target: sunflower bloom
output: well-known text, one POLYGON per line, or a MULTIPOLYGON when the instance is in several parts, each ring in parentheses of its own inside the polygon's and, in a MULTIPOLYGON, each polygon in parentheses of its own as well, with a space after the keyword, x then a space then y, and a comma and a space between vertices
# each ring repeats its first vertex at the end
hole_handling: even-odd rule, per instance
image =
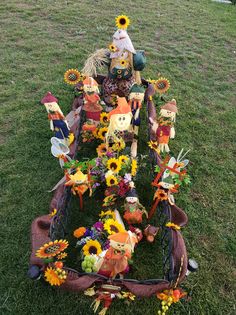
POLYGON ((64 80, 67 84, 74 85, 75 85, 81 81, 81 76, 80 72, 76 69, 70 69, 66 71, 64 75, 64 80))
POLYGON ((105 143, 103 143, 99 145, 96 150, 99 157, 100 156, 106 155, 107 151, 108 153, 107 146, 105 143))
POLYGON ((111 176, 107 176, 106 181, 107 186, 110 187, 118 184, 118 180, 117 179, 114 175, 109 175, 111 176))
POLYGON ((108 160, 107 164, 107 168, 115 173, 118 173, 121 169, 121 162, 118 160, 120 159, 112 158, 108 160))
POLYGON ((123 67, 127 67, 127 61, 125 59, 121 59, 123 60, 120 60, 120 65, 123 67))
POLYGON ((154 86, 157 92, 158 90, 159 94, 163 94, 168 91, 168 90, 170 87, 170 83, 168 79, 164 78, 162 78, 158 79, 155 83, 154 86))
POLYGON ((116 141, 115 142, 112 146, 112 150, 115 151, 120 151, 124 149, 125 147, 125 142, 122 138, 116 141))
POLYGON ((148 141, 148 146, 153 150, 159 154, 160 154, 160 149, 159 149, 157 141, 153 142, 155 141, 150 141, 149 143, 148 141))
POLYGON ((131 175, 134 176, 136 175, 137 171, 137 160, 133 159, 131 163, 131 175))
POLYGON ((108 130, 108 128, 107 127, 103 127, 99 129, 98 133, 98 137, 103 141, 105 141, 105 137, 108 130))
POLYGON ((104 217, 109 217, 113 219, 114 220, 116 219, 115 212, 111 210, 106 210, 108 211, 103 212, 105 211, 101 211, 101 214, 100 212, 99 217, 103 220, 104 217))
POLYGON ((86 256, 94 254, 95 255, 99 255, 102 251, 102 249, 100 243, 96 240, 89 240, 89 242, 88 240, 84 246, 83 245, 82 251, 83 249, 83 254, 86 256))
POLYGON ((117 51, 117 47, 113 44, 110 44, 108 47, 111 52, 113 52, 117 51))
POLYGON ((69 245, 68 241, 64 240, 55 240, 53 243, 52 241, 50 242, 45 244, 40 248, 37 250, 36 255, 38 257, 43 259, 53 257, 64 251, 69 245))
POLYGON ((104 112, 103 111, 100 115, 100 123, 106 125, 109 123, 109 117, 108 113, 104 112))
POLYGON ((118 29, 127 29, 127 28, 130 24, 130 18, 129 20, 128 16, 124 15, 119 15, 121 16, 116 17, 116 25, 118 29))
POLYGON ((112 219, 107 219, 109 220, 106 220, 104 224, 104 228, 108 233, 109 234, 113 234, 121 232, 125 232, 125 231, 122 225, 117 221, 112 219))
POLYGON ((129 157, 125 155, 121 155, 120 157, 119 155, 119 159, 120 163, 125 164, 129 161, 129 157))

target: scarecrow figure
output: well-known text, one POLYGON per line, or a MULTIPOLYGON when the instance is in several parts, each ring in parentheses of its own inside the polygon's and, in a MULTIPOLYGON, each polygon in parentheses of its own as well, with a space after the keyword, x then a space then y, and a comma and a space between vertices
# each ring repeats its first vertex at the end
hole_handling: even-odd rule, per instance
POLYGON ((135 158, 137 154, 137 144, 138 132, 140 124, 140 110, 142 106, 142 102, 144 98, 144 93, 145 91, 143 87, 137 84, 134 84, 131 89, 130 91, 129 98, 129 104, 131 108, 132 114, 133 116, 131 124, 132 124, 134 133, 134 137, 131 148, 131 155, 134 159, 135 158))
POLYGON ((146 61, 144 51, 135 51, 133 44, 127 32, 127 28, 131 22, 127 16, 123 15, 117 17, 116 20, 117 31, 114 33, 112 42, 109 46, 109 51, 106 49, 100 49, 88 58, 82 71, 85 75, 96 76, 96 67, 107 65, 109 68, 108 77, 104 79, 103 84, 104 99, 107 105, 112 105, 113 99, 115 95, 122 97, 128 97, 130 89, 135 82, 141 84, 140 72, 144 69, 146 61))
POLYGON ((107 277, 115 278, 119 274, 121 279, 123 278, 123 274, 128 271, 128 260, 131 259, 131 255, 134 247, 134 242, 137 242, 137 238, 127 232, 119 232, 107 237, 110 241, 110 246, 105 255, 98 273, 101 274, 109 276, 107 277))
POLYGON ((118 98, 118 104, 117 108, 116 108, 109 113, 109 123, 108 130, 106 136, 106 142, 119 141, 119 140, 125 133, 126 132, 132 132, 132 128, 131 124, 132 116, 131 109, 126 100, 123 96, 122 98, 118 98))
POLYGON ((169 152, 170 150, 168 145, 170 137, 172 140, 175 136, 175 134, 174 123, 176 119, 176 115, 178 112, 177 105, 176 107, 176 102, 173 98, 173 100, 169 102, 162 106, 160 111, 160 115, 156 122, 150 118, 150 120, 153 125, 152 130, 156 133, 157 141, 159 145, 158 148, 159 148, 161 152, 169 152))
POLYGON ((139 199, 135 188, 131 188, 126 197, 124 206, 125 212, 123 216, 125 220, 126 220, 128 224, 135 224, 142 223, 142 218, 143 214, 145 214, 147 218, 148 215, 147 212, 145 208, 139 201, 139 199))
POLYGON ((48 118, 50 122, 50 129, 55 132, 55 137, 64 141, 66 145, 70 144, 70 137, 68 124, 58 104, 58 99, 49 92, 42 98, 41 102, 45 107, 48 113, 48 118))
POLYGON ((100 117, 100 114, 102 110, 102 106, 100 104, 100 99, 99 94, 98 83, 91 77, 86 77, 84 81, 83 80, 84 98, 84 103, 83 110, 85 110, 87 119, 91 119, 95 121, 99 121, 100 117))

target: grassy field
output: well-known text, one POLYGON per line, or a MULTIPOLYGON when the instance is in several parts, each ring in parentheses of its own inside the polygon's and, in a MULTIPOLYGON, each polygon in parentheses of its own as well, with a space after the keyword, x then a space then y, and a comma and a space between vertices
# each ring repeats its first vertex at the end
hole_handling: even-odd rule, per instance
MULTIPOLYGON (((26 278, 30 253, 30 226, 33 219, 48 212, 51 195, 47 192, 61 176, 57 161, 50 154, 50 132, 45 110, 38 102, 49 89, 57 96, 64 114, 69 111, 74 96, 63 82, 63 72, 70 67, 81 68, 88 54, 109 44, 114 30, 114 18, 121 13, 128 14, 133 22, 128 31, 136 49, 146 49, 148 63, 143 75, 147 78, 156 78, 158 73, 169 78, 171 82, 170 97, 176 97, 180 111, 176 126, 176 139, 172 143, 172 151, 176 154, 181 148, 190 149, 189 157, 192 161, 189 171, 192 177, 192 186, 177 197, 177 205, 185 210, 189 217, 189 223, 183 232, 190 257, 194 257, 200 265, 199 272, 189 277, 184 284, 191 297, 190 301, 175 306, 168 314, 214 315, 235 314, 236 271, 235 204, 235 173, 236 81, 236 7, 203 0, 189 1, 185 0, 109 1, 74 1, 30 0, 26 1, 2 0, 0 6, 1 30, 0 34, 1 62, 0 80, 1 158, 1 187, 0 236, 1 240, 0 287, 0 314, 6 315, 31 314, 40 315, 53 313, 62 315, 73 314, 93 314, 89 307, 91 300, 81 295, 55 290, 42 282, 33 282, 26 278)), ((113 305, 110 311, 110 315, 133 314, 156 314, 159 306, 157 298, 139 299, 128 307, 119 301, 113 305)))

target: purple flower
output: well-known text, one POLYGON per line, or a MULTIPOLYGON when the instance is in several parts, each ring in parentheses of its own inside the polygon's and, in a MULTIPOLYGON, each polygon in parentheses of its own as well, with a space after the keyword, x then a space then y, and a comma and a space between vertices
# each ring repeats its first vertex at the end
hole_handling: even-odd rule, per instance
POLYGON ((127 183, 131 181, 132 179, 131 174, 127 173, 126 173, 124 177, 124 182, 127 183))
POLYGON ((95 184, 91 187, 93 188, 95 188, 101 185, 98 183, 94 183, 95 184))
POLYGON ((107 151, 106 154, 106 156, 110 158, 114 156, 113 152, 107 151))
POLYGON ((110 241, 108 240, 107 239, 103 245, 103 250, 109 249, 110 245, 110 241))
POLYGON ((96 161, 96 166, 100 166, 102 163, 102 159, 101 158, 97 158, 96 161))
POLYGON ((91 232, 90 229, 86 228, 86 231, 83 236, 85 237, 90 236, 91 236, 91 232))
POLYGON ((103 231, 104 227, 102 222, 99 221, 97 222, 92 226, 97 230, 100 231, 103 231))

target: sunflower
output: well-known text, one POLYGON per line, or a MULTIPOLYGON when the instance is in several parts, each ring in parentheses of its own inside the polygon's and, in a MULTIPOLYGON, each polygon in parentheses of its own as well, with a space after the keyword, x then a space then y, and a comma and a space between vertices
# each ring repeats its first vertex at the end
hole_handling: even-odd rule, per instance
POLYGON ((108 47, 110 51, 114 52, 118 49, 117 48, 113 43, 108 46, 108 47))
POLYGON ((122 29, 127 29, 127 27, 128 27, 130 23, 130 19, 125 15, 119 15, 121 16, 116 17, 116 24, 117 28, 122 29))
POLYGON ((109 122, 109 117, 108 113, 104 112, 103 111, 100 115, 100 123, 103 124, 107 125, 109 122))
POLYGON ((109 150, 107 149, 107 145, 104 143, 103 143, 99 145, 96 150, 99 157, 100 156, 106 155, 106 154, 109 150))
POLYGON ((113 151, 120 151, 124 149, 125 147, 125 143, 123 139, 121 137, 119 140, 115 141, 115 142, 112 146, 113 151))
POLYGON ((98 139, 99 139, 99 133, 100 129, 98 128, 96 128, 92 133, 95 138, 98 139))
POLYGON ((107 127, 103 127, 99 129, 98 134, 98 138, 99 138, 104 141, 105 140, 105 136, 108 130, 108 128, 107 127))
POLYGON ((129 157, 125 155, 121 155, 120 157, 119 155, 119 161, 123 164, 125 164, 129 161, 129 157))
POLYGON ((104 224, 104 228, 108 233, 109 234, 113 234, 121 232, 125 232, 125 231, 122 225, 117 221, 112 219, 107 219, 109 220, 106 220, 104 224))
POLYGON ((86 232, 86 228, 85 227, 81 227, 77 229, 73 232, 74 237, 78 238, 82 237, 85 233, 86 232))
POLYGON ((126 68, 127 66, 127 61, 123 59, 121 61, 120 59, 120 64, 121 66, 126 68))
POLYGON ((81 77, 81 76, 80 72, 76 69, 70 69, 66 71, 64 75, 64 80, 67 84, 74 85, 75 85, 80 82, 82 78, 81 77))
POLYGON ((53 269, 52 267, 48 267, 45 272, 44 274, 45 278, 46 281, 50 283, 50 285, 60 286, 61 284, 65 282, 67 276, 65 271, 61 269, 53 269))
POLYGON ((154 199, 156 199, 156 198, 162 201, 165 200, 169 199, 168 198, 168 197, 165 191, 161 189, 160 189, 158 190, 157 190, 154 196, 154 199))
POLYGON ((156 91, 157 91, 161 94, 164 94, 170 87, 170 83, 168 79, 160 77, 162 78, 158 79, 155 83, 155 87, 156 91))
POLYGON ((86 256, 94 254, 95 255, 99 255, 102 251, 102 249, 100 243, 96 240, 91 240, 90 238, 90 240, 86 242, 87 243, 83 246, 82 251, 83 249, 83 254, 86 256))
POLYGON ((118 173, 121 169, 121 162, 118 160, 120 159, 112 158, 108 160, 107 163, 107 168, 111 170, 115 173, 118 173))
POLYGON ((148 146, 152 149, 159 154, 160 154, 160 149, 159 149, 157 141, 156 142, 152 141, 150 141, 149 143, 148 141, 148 146))
POLYGON ((99 217, 103 220, 104 217, 109 217, 113 219, 114 221, 116 219, 115 212, 111 210, 108 210, 104 212, 103 210, 99 215, 99 217))
POLYGON ((69 245, 68 241, 64 240, 55 240, 53 243, 52 241, 50 242, 45 244, 40 248, 37 250, 36 255, 38 257, 43 259, 44 258, 48 258, 53 257, 64 251, 69 245))
POLYGON ((118 184, 118 180, 117 179, 114 175, 111 175, 106 178, 106 183, 108 187, 110 187, 118 184))
POLYGON ((133 159, 131 163, 131 175, 134 176, 136 175, 137 171, 137 160, 133 159))
POLYGON ((61 253, 58 255, 57 254, 57 259, 60 260, 61 260, 67 257, 68 256, 67 253, 63 252, 61 253))

